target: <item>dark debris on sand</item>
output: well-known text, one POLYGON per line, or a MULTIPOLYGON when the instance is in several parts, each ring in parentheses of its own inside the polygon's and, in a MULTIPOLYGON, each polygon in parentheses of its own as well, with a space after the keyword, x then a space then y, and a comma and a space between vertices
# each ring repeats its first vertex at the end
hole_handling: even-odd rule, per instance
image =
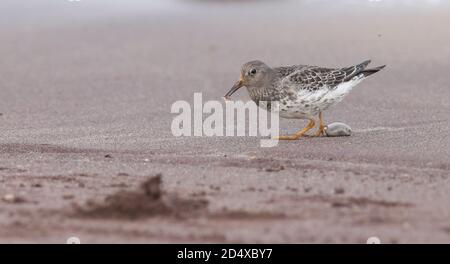
POLYGON ((98 218, 103 218, 136 219, 160 216, 184 217, 188 217, 192 215, 197 215, 206 212, 208 201, 203 199, 192 199, 182 198, 175 195, 166 193, 162 189, 162 182, 161 173, 143 182, 138 190, 132 191, 120 191, 106 197, 102 203, 91 201, 82 207, 75 204, 76 215, 81 217, 98 218))

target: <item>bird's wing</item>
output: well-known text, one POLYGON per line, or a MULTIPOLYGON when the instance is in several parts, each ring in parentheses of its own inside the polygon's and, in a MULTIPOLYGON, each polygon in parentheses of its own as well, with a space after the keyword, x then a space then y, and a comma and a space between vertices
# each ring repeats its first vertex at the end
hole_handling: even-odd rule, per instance
POLYGON ((291 66, 287 66, 274 68, 275 71, 278 76, 282 79, 290 75, 295 72, 300 70, 305 67, 309 67, 305 65, 293 65, 291 66))
POLYGON ((336 69, 325 68, 314 66, 306 66, 296 70, 285 76, 282 80, 283 86, 289 86, 291 89, 315 91, 324 87, 331 89, 342 83, 350 80, 356 76, 364 70, 371 61, 367 60, 360 64, 353 66, 344 68, 336 69))

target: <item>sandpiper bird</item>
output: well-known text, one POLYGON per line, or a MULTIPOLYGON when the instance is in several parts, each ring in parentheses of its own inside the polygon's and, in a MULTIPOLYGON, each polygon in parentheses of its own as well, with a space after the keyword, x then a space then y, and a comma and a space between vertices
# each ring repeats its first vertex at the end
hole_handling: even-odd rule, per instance
POLYGON ((342 100, 351 90, 356 85, 368 76, 381 70, 385 65, 373 68, 367 69, 370 59, 354 66, 334 69, 315 66, 300 65, 272 68, 268 66, 264 63, 256 60, 246 63, 242 66, 240 79, 234 85, 229 92, 225 95, 225 99, 229 99, 230 96, 240 88, 245 86, 252 100, 257 104, 262 101, 266 101, 269 109, 270 102, 279 101, 279 111, 280 117, 296 119, 308 119, 309 123, 305 128, 292 135, 278 137, 282 140, 295 140, 302 136, 315 126, 315 117, 318 116, 320 123, 319 129, 313 136, 319 136, 323 135, 325 126, 323 122, 322 112, 331 106, 336 104, 342 100))

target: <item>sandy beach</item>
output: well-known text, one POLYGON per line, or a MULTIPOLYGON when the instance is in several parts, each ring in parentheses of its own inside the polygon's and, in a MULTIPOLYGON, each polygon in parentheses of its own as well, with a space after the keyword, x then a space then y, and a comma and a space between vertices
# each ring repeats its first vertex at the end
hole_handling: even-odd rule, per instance
MULTIPOLYGON (((182 1, 59 1, 3 0, 0 7, 0 243, 65 243, 68 237, 76 236, 85 243, 365 243, 370 236, 378 237, 382 243, 450 243, 450 37, 449 33, 450 5, 443 1, 182 1), (306 138, 296 141, 282 142, 275 148, 261 148, 257 137, 173 137, 170 127, 175 115, 170 113, 171 106, 177 99, 192 102, 194 93, 201 92, 205 100, 220 100, 238 78, 241 64, 257 58, 272 66, 304 64, 344 68, 371 58, 373 67, 386 64, 386 68, 358 85, 341 103, 323 114, 326 122, 344 122, 353 128, 353 136, 332 138, 306 138)), ((292 133, 306 125, 306 121, 281 119, 281 134, 292 133)), ((242 89, 234 95, 234 99, 250 100, 242 89)))

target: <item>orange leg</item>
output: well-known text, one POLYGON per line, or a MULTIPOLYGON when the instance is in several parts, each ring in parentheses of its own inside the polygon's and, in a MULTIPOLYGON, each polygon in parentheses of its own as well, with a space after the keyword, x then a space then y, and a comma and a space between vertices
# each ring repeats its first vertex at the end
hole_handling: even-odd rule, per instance
POLYGON ((292 135, 288 136, 283 136, 277 137, 277 139, 282 140, 295 140, 301 137, 307 132, 315 126, 315 122, 313 119, 309 119, 309 122, 307 126, 303 129, 292 135))
POLYGON ((320 124, 319 128, 315 134, 313 135, 317 137, 325 134, 324 127, 325 129, 325 126, 323 122, 322 112, 319 113, 320 124))

